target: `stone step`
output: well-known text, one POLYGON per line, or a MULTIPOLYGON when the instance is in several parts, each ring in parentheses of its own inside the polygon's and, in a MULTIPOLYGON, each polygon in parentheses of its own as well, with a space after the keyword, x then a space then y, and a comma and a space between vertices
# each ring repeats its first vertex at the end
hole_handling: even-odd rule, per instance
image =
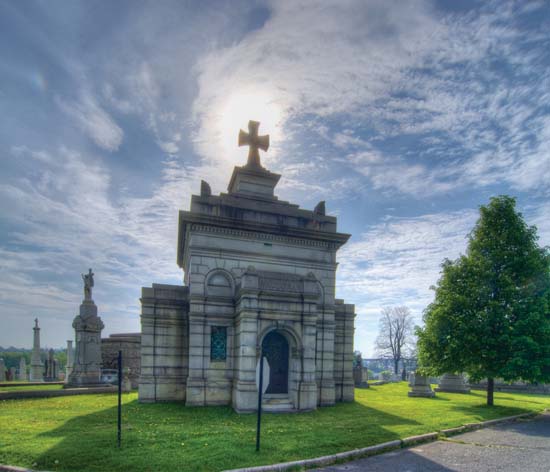
POLYGON ((262 403, 262 409, 267 412, 290 412, 294 411, 294 407, 287 396, 282 397, 278 396, 276 397, 266 398, 262 403))

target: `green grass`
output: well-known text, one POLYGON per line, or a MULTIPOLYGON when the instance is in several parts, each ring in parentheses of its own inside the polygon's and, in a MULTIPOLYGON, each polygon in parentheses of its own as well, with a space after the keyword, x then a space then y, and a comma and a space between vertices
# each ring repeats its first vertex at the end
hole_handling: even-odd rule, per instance
POLYGON ((28 391, 51 390, 58 390, 63 388, 63 385, 49 385, 46 384, 42 385, 34 385, 12 386, 4 386, 0 387, 0 392, 28 391))
POLYGON ((121 450, 116 449, 116 394, 86 395, 45 399, 9 400, 0 402, 0 463, 50 470, 73 471, 147 471, 160 470, 213 471, 242 466, 258 465, 320 456, 468 423, 532 411, 541 411, 550 406, 550 399, 544 396, 495 393, 495 407, 485 407, 485 393, 475 391, 468 395, 440 393, 435 399, 409 398, 407 384, 403 382, 356 390, 356 402, 323 408, 310 413, 263 416, 262 451, 255 453, 255 415, 238 415, 228 407, 189 408, 179 403, 138 404, 136 393, 124 394, 123 399, 123 441, 121 450))

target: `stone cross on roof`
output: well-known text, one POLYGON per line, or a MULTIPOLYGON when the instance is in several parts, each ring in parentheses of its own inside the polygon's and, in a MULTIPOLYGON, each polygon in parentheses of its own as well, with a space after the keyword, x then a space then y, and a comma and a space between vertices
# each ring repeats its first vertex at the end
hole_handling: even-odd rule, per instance
POLYGON ((248 145, 249 147, 247 166, 262 168, 260 161, 259 150, 267 151, 269 147, 269 135, 258 136, 258 130, 260 123, 256 121, 250 120, 248 124, 248 128, 249 132, 247 133, 241 129, 239 133, 238 142, 238 146, 248 145))

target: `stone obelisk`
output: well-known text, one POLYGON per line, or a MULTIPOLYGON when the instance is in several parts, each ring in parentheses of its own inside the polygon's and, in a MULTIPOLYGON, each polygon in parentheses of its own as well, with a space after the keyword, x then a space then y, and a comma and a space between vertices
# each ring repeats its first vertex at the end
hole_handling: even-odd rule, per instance
POLYGON ((6 372, 5 363, 3 359, 4 358, 0 358, 0 382, 2 382, 6 381, 6 372))
POLYGON ((82 276, 84 283, 84 299, 80 307, 79 315, 75 317, 72 325, 75 330, 75 357, 73 363, 73 368, 67 383, 66 387, 89 386, 97 385, 101 383, 101 332, 104 327, 102 320, 97 314, 97 307, 92 298, 92 289, 94 282, 92 269, 89 269, 88 274, 82 276))
POLYGON ((43 382, 44 367, 41 360, 40 349, 40 329, 38 325, 38 320, 36 317, 35 321, 35 325, 33 329, 34 333, 33 344, 33 348, 31 358, 30 381, 35 382, 43 382))
POLYGON ((73 342, 72 340, 67 340, 67 349, 66 374, 66 378, 65 382, 67 383, 70 376, 73 370, 73 364, 74 360, 73 355, 74 355, 72 346, 73 342))

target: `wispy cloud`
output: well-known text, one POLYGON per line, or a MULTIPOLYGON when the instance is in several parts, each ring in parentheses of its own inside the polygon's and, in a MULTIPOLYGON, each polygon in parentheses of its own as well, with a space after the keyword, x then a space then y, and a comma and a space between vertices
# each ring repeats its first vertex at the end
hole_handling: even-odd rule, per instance
POLYGON ((75 120, 76 124, 94 141, 97 146, 108 151, 116 151, 121 144, 124 136, 123 130, 117 124, 111 116, 99 105, 94 97, 88 92, 82 92, 78 100, 69 100, 59 97, 57 100, 59 107, 68 115, 75 120))

